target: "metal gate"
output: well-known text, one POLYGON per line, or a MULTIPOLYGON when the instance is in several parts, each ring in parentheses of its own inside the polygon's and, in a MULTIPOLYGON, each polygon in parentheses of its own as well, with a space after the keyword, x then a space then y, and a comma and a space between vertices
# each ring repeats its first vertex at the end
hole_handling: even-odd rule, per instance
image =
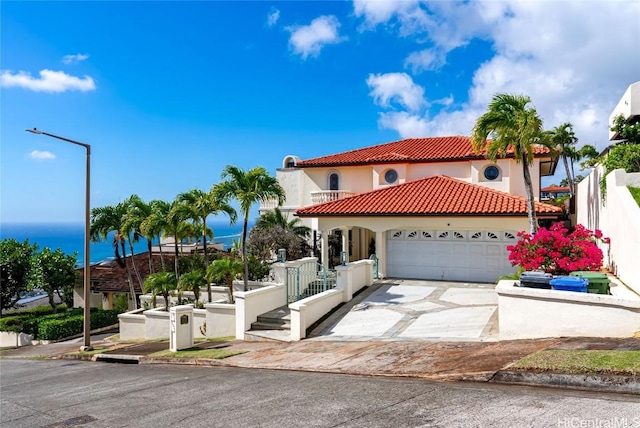
POLYGON ((322 292, 335 287, 335 276, 321 264, 314 261, 310 261, 304 263, 297 267, 286 267, 286 274, 287 296, 287 304, 291 303, 322 292))
POLYGON ((376 255, 374 254, 372 254, 369 258, 369 259, 374 261, 373 267, 373 271, 374 279, 379 279, 379 261, 376 255))

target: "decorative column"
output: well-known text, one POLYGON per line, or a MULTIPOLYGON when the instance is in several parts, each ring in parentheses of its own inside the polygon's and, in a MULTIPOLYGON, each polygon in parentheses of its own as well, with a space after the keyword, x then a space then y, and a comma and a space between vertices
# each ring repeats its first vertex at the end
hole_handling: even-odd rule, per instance
POLYGON ((322 230, 321 233, 321 264, 327 268, 329 267, 329 238, 330 230, 322 230))

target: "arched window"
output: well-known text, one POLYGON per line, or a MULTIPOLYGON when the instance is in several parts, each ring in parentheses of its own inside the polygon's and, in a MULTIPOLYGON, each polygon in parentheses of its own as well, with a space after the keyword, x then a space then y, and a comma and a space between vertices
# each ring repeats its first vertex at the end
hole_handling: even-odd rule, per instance
POLYGON ((340 178, 338 173, 336 172, 331 172, 328 179, 329 183, 329 190, 339 190, 340 186, 339 187, 340 178))

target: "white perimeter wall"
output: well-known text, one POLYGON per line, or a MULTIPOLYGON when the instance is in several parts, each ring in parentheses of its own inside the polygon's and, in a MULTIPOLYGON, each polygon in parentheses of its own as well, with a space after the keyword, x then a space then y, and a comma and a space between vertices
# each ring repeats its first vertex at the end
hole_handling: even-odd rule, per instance
POLYGON ((605 258, 605 264, 609 264, 611 270, 617 277, 636 292, 640 294, 640 209, 628 190, 627 185, 640 187, 640 173, 627 174, 621 169, 613 171, 606 177, 607 187, 604 206, 599 184, 600 178, 603 171, 602 167, 597 167, 589 175, 578 184, 576 205, 577 213, 577 223, 581 224, 591 230, 600 229, 605 237, 609 237, 611 241, 609 248, 605 245, 601 245, 605 258))
POLYGON ((514 286, 514 280, 501 280, 495 288, 498 294, 499 326, 501 340, 555 337, 632 337, 640 328, 640 297, 634 300, 621 298, 617 296, 520 287, 514 286))

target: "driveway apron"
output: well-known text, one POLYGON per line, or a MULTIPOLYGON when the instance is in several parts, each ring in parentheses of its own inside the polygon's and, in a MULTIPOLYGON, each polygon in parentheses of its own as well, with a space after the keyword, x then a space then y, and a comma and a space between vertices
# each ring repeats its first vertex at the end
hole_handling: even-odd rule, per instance
POLYGON ((498 341, 497 302, 497 295, 492 284, 395 279, 386 279, 378 281, 329 317, 310 333, 309 338, 316 340, 339 340, 343 341, 376 340, 429 340, 498 341))

